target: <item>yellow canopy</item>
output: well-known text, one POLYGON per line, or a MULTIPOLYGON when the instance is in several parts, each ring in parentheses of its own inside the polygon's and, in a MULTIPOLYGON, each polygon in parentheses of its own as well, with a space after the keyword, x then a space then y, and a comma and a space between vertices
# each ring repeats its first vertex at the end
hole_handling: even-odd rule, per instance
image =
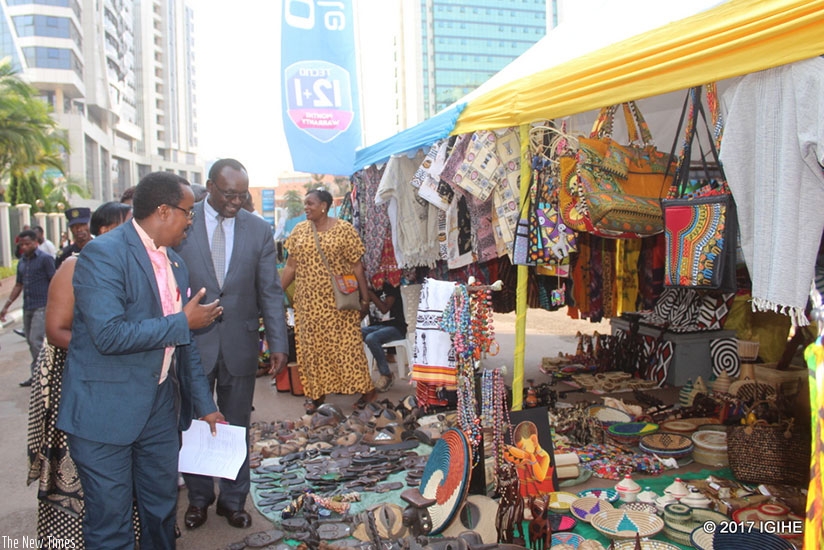
POLYGON ((721 5, 576 58, 535 72, 502 85, 469 101, 452 132, 456 134, 514 126, 583 112, 626 101, 648 97, 745 74, 809 58, 824 53, 824 0, 731 0, 721 5))

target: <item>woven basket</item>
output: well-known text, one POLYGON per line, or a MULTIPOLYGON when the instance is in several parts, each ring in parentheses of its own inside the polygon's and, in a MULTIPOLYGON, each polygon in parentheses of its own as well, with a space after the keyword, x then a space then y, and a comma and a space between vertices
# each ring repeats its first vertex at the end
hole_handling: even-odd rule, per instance
POLYGON ((755 361, 757 359, 760 345, 758 341, 737 340, 738 352, 740 360, 747 362, 755 361))
POLYGON ((740 426, 731 428, 727 436, 727 449, 730 467, 736 479, 748 483, 760 484, 764 483, 793 485, 801 487, 807 487, 809 480, 810 446, 800 430, 792 430, 790 439, 785 437, 786 424, 780 425, 766 425, 740 426), (751 433, 746 433, 749 428, 751 433))
POLYGON ((657 454, 660 456, 668 457, 677 459, 687 457, 692 453, 694 446, 690 438, 680 434, 663 432, 659 432, 654 434, 642 436, 639 441, 639 446, 641 450, 649 454, 657 454))
POLYGON ((641 538, 652 537, 661 531, 664 527, 664 521, 656 515, 635 511, 614 509, 599 512, 591 518, 591 525, 600 533, 610 539, 616 540, 627 539, 634 539, 638 532, 641 538))
POLYGON ((607 429, 607 434, 609 438, 620 444, 633 446, 637 445, 641 436, 656 433, 659 428, 657 424, 644 422, 621 422, 610 425, 607 429))

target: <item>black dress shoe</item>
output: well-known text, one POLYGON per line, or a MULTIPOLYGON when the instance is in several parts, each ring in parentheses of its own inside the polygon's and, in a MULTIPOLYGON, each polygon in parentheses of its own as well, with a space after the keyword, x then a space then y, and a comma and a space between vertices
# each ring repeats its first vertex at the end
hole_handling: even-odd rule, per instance
POLYGON ((25 334, 24 330, 20 329, 13 329, 13 332, 19 336, 23 338, 26 338, 26 334, 25 334))
POLYGON ((250 527, 252 522, 251 517, 245 510, 229 510, 218 505, 216 511, 216 513, 220 516, 226 517, 228 522, 232 527, 239 528, 246 528, 250 527))
POLYGON ((29 379, 20 383, 19 384, 20 387, 30 387, 32 384, 32 378, 29 378, 29 379))
POLYGON ((184 518, 184 522, 187 529, 191 530, 196 529, 203 525, 207 521, 208 513, 208 507, 199 507, 191 504, 187 509, 184 518))

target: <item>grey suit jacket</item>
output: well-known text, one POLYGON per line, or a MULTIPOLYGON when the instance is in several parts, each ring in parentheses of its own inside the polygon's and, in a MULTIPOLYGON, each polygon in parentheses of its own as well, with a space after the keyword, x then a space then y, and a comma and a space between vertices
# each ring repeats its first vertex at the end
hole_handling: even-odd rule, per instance
POLYGON ((233 250, 222 289, 218 287, 213 265, 205 222, 204 205, 203 201, 194 205, 195 217, 187 237, 177 249, 189 269, 192 294, 204 287, 208 290, 201 303, 209 303, 218 298, 224 309, 222 317, 215 323, 194 333, 204 368, 207 374, 213 370, 220 351, 230 373, 236 376, 252 375, 257 371, 259 344, 259 317, 263 318, 269 350, 273 352, 289 353, 283 302, 283 294, 276 264, 276 253, 271 227, 263 220, 244 210, 240 210, 235 219, 233 250))

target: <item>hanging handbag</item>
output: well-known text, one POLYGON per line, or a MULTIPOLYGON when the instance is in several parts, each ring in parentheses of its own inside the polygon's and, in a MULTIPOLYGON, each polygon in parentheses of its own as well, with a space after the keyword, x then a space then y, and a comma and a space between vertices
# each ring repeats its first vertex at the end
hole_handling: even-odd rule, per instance
MULTIPOLYGON (((715 135, 710 129, 702 103, 700 86, 689 90, 682 113, 682 121, 689 105, 686 128, 686 134, 675 177, 675 183, 668 198, 662 201, 664 216, 666 256, 664 286, 734 291, 736 287, 737 220, 734 200, 728 186, 718 157, 717 144, 720 134, 720 123, 714 123, 715 135), (707 179, 694 193, 687 193, 687 188, 695 188, 695 183, 690 181, 690 171, 693 141, 698 143, 701 160, 707 179), (710 136, 710 147, 713 157, 713 164, 719 177, 713 180, 710 167, 706 162, 701 141, 696 134, 696 124, 700 114, 710 136)), ((714 86, 710 85, 708 89, 710 98, 714 98, 714 86)), ((717 101, 709 101, 715 110, 717 101)), ((713 110, 713 119, 717 121, 717 114, 713 110)))
POLYGON ((318 235, 314 225, 312 225, 313 234, 319 254, 331 278, 332 288, 334 294, 336 307, 339 310, 361 310, 357 279, 354 273, 342 274, 334 274, 331 270, 326 258, 321 248, 318 235))
POLYGON ((584 221, 587 227, 586 231, 602 237, 615 238, 641 238, 663 232, 663 219, 660 202, 671 186, 671 172, 672 156, 656 149, 646 122, 634 102, 622 103, 630 144, 624 145, 618 144, 612 137, 614 119, 618 106, 614 105, 602 109, 589 137, 578 138, 578 148, 576 157, 579 201, 585 203, 576 210, 585 212, 584 221))

